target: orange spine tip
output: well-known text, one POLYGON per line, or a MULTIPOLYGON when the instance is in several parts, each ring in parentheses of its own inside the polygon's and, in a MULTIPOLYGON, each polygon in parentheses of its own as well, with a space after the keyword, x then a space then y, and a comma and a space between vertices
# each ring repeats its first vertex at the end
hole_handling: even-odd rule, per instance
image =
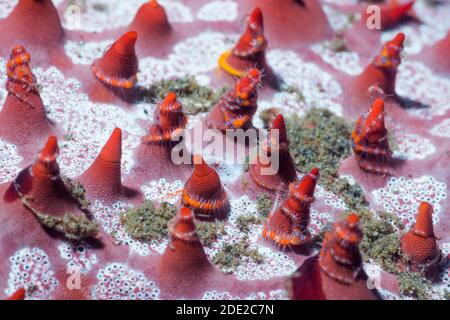
POLYGON ((389 147, 387 131, 385 127, 384 116, 384 101, 381 99, 376 99, 373 104, 368 114, 361 116, 357 121, 354 129, 352 133, 352 147, 357 162, 361 169, 365 171, 377 174, 389 174, 389 169, 385 166, 389 160, 392 152, 389 147))
POLYGON ((395 69, 400 65, 401 61, 401 57, 400 55, 403 49, 405 39, 405 35, 402 33, 398 33, 392 40, 388 41, 384 44, 382 49, 379 55, 373 61, 374 65, 380 68, 395 69))
POLYGON ((314 193, 317 181, 320 175, 318 168, 313 168, 309 173, 305 175, 297 186, 291 184, 290 187, 291 195, 299 201, 312 202, 314 201, 314 193))
POLYGON ((44 147, 41 151, 39 155, 39 160, 43 162, 47 162, 56 160, 56 158, 59 152, 59 149, 56 136, 53 136, 53 135, 48 137, 47 141, 44 147))
POLYGON ((153 8, 158 8, 159 6, 158 2, 155 0, 150 0, 150 6, 153 8))
POLYGON ((194 163, 194 174, 198 176, 204 176, 208 175, 211 169, 200 155, 194 155, 193 159, 194 163))
POLYGON ((170 24, 164 7, 156 1, 152 0, 142 4, 138 10, 133 20, 128 28, 137 31, 139 35, 139 43, 140 49, 144 50, 151 49, 156 46, 161 46, 162 43, 170 42, 170 35, 172 28, 170 24))
POLYGON ((47 175, 51 175, 53 179, 59 177, 59 167, 56 160, 59 153, 59 149, 56 136, 49 136, 43 148, 38 155, 38 159, 32 166, 32 173, 36 175, 40 175, 42 174, 47 175))
POLYGON ((242 57, 247 57, 263 51, 266 49, 267 43, 264 37, 264 33, 263 16, 261 11, 259 8, 255 8, 248 17, 247 22, 247 26, 245 31, 232 51, 234 55, 242 57))
POLYGON ((194 219, 191 209, 182 207, 175 217, 170 220, 168 224, 168 229, 170 237, 170 242, 160 260, 158 270, 162 285, 167 284, 174 290, 181 291, 185 294, 192 290, 192 284, 196 285, 204 278, 206 273, 213 269, 206 255, 202 244, 196 230, 194 219), (173 283, 179 283, 174 289, 173 283))
POLYGON ((169 109, 170 111, 170 106, 171 106, 176 102, 177 98, 177 97, 176 93, 172 92, 169 92, 166 97, 163 101, 161 105, 161 109, 169 109))
POLYGON ((199 242, 199 238, 196 232, 193 215, 191 209, 187 207, 182 207, 178 214, 174 219, 170 221, 168 225, 169 233, 171 235, 172 239, 176 239, 188 242, 199 242))

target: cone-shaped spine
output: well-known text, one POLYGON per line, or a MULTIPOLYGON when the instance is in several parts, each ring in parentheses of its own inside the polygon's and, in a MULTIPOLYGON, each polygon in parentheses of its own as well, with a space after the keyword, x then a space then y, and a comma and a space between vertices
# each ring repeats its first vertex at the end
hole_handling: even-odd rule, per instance
POLYGON ((28 203, 25 207, 32 208, 38 212, 53 216, 62 216, 66 212, 79 212, 80 204, 74 197, 60 175, 60 170, 57 161, 57 157, 59 150, 56 136, 49 136, 44 146, 38 154, 37 158, 33 164, 21 171, 11 184, 7 192, 9 198, 13 201, 20 198, 28 203))
POLYGON ((290 48, 297 47, 303 47, 311 45, 314 43, 321 42, 332 36, 333 32, 319 0, 278 0, 274 1, 260 0, 249 0, 245 1, 241 1, 239 8, 242 15, 247 14, 252 11, 255 7, 259 7, 263 13, 265 25, 265 34, 271 43, 274 43, 278 47, 290 48))
POLYGON ((97 157, 90 167, 84 172, 80 178, 81 182, 84 184, 88 194, 105 201, 111 201, 121 194, 124 189, 121 183, 121 167, 122 145, 122 130, 119 128, 115 128, 108 140, 105 144, 97 157))
POLYGON ((386 42, 383 47, 379 55, 374 58, 373 63, 376 66, 380 68, 389 68, 394 69, 398 67, 401 63, 401 59, 400 55, 402 51, 404 46, 405 36, 403 33, 399 33, 391 40, 386 42))
POLYGON ((401 251, 411 259, 409 267, 414 271, 424 271, 427 276, 433 279, 436 275, 439 263, 441 262, 441 253, 438 247, 436 238, 434 233, 432 217, 433 213, 433 209, 432 205, 426 202, 422 202, 419 206, 415 224, 413 226, 401 239, 401 251))
POLYGON ((142 137, 140 145, 136 148, 135 155, 136 162, 133 170, 136 174, 139 181, 149 179, 159 179, 158 172, 165 172, 167 179, 185 179, 189 176, 191 169, 191 165, 184 163, 179 164, 174 161, 172 152, 176 152, 177 155, 188 161, 190 156, 185 153, 183 137, 183 131, 187 124, 187 118, 183 111, 181 103, 178 101, 175 93, 169 92, 165 98, 156 107, 154 116, 155 122, 150 127, 147 134, 142 137), (175 146, 180 149, 174 151, 175 146))
POLYGON ((360 75, 355 78, 353 91, 356 91, 356 96, 364 98, 356 103, 363 104, 368 100, 379 97, 396 97, 395 86, 397 73, 397 69, 401 62, 401 52, 402 52, 405 39, 405 35, 403 33, 399 33, 391 40, 386 42, 379 53, 360 75))
POLYGON ((26 291, 24 288, 19 288, 9 297, 5 300, 23 300, 25 299, 26 291))
POLYGON ((197 155, 193 157, 194 161, 194 170, 191 176, 187 181, 184 187, 182 195, 182 204, 193 209, 197 217, 207 220, 222 219, 228 212, 230 207, 228 198, 217 172, 206 163, 201 156, 197 155))
POLYGON ((30 199, 34 200, 38 206, 39 205, 49 202, 59 194, 61 190, 57 190, 60 188, 65 189, 61 180, 59 167, 57 161, 57 156, 59 152, 59 148, 57 142, 57 138, 54 136, 49 136, 42 150, 38 154, 38 156, 34 163, 28 168, 22 171, 15 180, 12 185, 16 191, 24 195, 30 195, 30 199))
POLYGON ((165 8, 161 5, 155 0, 150 0, 142 5, 137 12, 135 16, 133 21, 130 26, 130 29, 135 30, 139 33, 141 38, 144 42, 161 40, 161 38, 167 36, 171 32, 172 28, 168 20, 167 14, 165 8))
POLYGON ((15 46, 12 51, 6 67, 7 75, 6 87, 8 94, 3 107, 0 113, 0 134, 4 137, 14 142, 22 144, 29 143, 32 139, 43 135, 46 137, 50 130, 50 125, 46 115, 45 109, 37 88, 35 78, 30 68, 31 56, 23 46, 15 46))
POLYGON ((331 230, 326 232, 320 253, 318 255, 308 258, 288 280, 288 288, 292 299, 299 300, 373 300, 381 299, 376 289, 369 289, 368 284, 368 277, 362 267, 362 261, 358 246, 362 237, 362 233, 359 226, 359 217, 355 214, 350 214, 345 220, 336 222, 331 230))
POLYGON ((270 162, 264 161, 266 163, 262 163, 258 154, 256 163, 249 166, 249 175, 256 184, 265 189, 273 191, 280 190, 296 180, 297 180, 297 175, 294 163, 289 151, 289 142, 287 136, 286 125, 283 117, 280 113, 270 124, 270 129, 268 138, 263 147, 265 150, 265 156, 270 157, 270 162), (276 166, 276 162, 278 162, 278 166, 276 166), (272 173, 274 170, 277 172, 272 173))
POLYGON ((319 177, 319 169, 313 168, 310 173, 306 174, 298 184, 292 184, 289 186, 290 194, 289 198, 272 214, 270 214, 263 228, 262 235, 267 239, 273 242, 282 248, 294 246, 302 245, 310 241, 311 237, 308 228, 310 217, 310 206, 314 200, 314 192, 317 181, 319 177))
POLYGON ((161 278, 166 281, 171 282, 180 280, 185 281, 200 279, 208 269, 213 269, 206 255, 201 242, 197 234, 195 226, 193 213, 188 207, 182 207, 178 214, 169 222, 168 227, 170 238, 170 242, 160 261, 159 268, 159 273, 161 278))
POLYGON ((433 221, 432 220, 433 208, 430 204, 426 202, 422 202, 419 206, 418 214, 417 215, 416 222, 413 228, 413 232, 417 235, 426 238, 434 237, 433 221))
POLYGON ((142 139, 143 143, 154 144, 160 144, 173 145, 173 137, 182 131, 185 127, 187 123, 187 117, 183 112, 181 103, 178 101, 175 93, 169 92, 164 100, 161 101, 157 106, 155 112, 155 118, 158 122, 151 126, 147 135, 142 139))
POLYGON ((61 42, 64 36, 64 31, 61 24, 57 10, 52 0, 19 0, 16 6, 10 14, 2 23, 2 33, 9 37, 7 45, 15 45, 19 39, 25 45, 31 47, 49 48, 61 42))
POLYGON ((358 164, 361 169, 367 172, 378 174, 390 174, 387 165, 392 153, 389 147, 387 129, 386 131, 384 120, 384 101, 381 99, 376 99, 373 104, 368 114, 361 116, 357 121, 354 129, 352 133, 352 146, 355 157, 358 164))
POLYGON ((358 246, 362 238, 362 232, 359 227, 359 217, 355 214, 350 214, 346 220, 340 221, 335 224, 332 231, 326 233, 319 257, 319 265, 322 271, 335 280, 345 284, 350 284, 358 279, 361 274, 362 268, 362 261, 358 246))
POLYGON ((245 31, 238 41, 234 48, 223 53, 220 57, 218 63, 221 68, 233 76, 242 77, 248 69, 255 66, 259 69, 262 70, 266 69, 266 64, 265 51, 267 47, 267 42, 264 36, 264 31, 263 14, 259 8, 255 8, 251 13, 247 19, 247 25, 245 31))
POLYGON ((30 54, 21 46, 16 46, 12 51, 10 58, 7 64, 7 75, 8 79, 6 85, 7 92, 33 109, 35 107, 29 97, 31 93, 38 94, 35 78, 29 66, 31 59, 30 54))
POLYGON ((217 129, 224 131, 227 129, 241 129, 245 130, 252 127, 252 119, 257 109, 258 90, 261 79, 261 72, 257 69, 253 68, 248 71, 247 74, 238 80, 234 88, 223 95, 208 116, 207 123, 208 127, 217 129))
POLYGON ((138 62, 135 50, 135 46, 137 39, 137 33, 134 31, 129 31, 120 37, 105 53, 102 58, 95 60, 91 67, 94 77, 103 84, 114 89, 132 89, 135 85, 137 81, 138 62))

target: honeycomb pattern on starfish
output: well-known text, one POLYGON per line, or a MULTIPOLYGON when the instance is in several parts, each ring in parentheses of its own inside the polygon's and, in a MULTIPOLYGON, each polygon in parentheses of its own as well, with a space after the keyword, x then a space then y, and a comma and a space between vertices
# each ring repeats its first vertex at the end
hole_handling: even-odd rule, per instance
POLYGON ((433 222, 437 223, 440 218, 442 202, 447 198, 446 188, 446 184, 437 180, 431 176, 420 176, 422 177, 409 179, 404 177, 391 177, 388 181, 386 187, 372 191, 372 195, 376 203, 382 206, 383 209, 400 217, 404 223, 407 230, 414 222, 417 209, 421 201, 426 201, 433 205, 434 209, 433 222))
POLYGON ((78 270, 83 274, 87 274, 93 267, 98 261, 97 255, 92 252, 92 246, 86 242, 83 241, 79 243, 62 243, 58 245, 58 250, 62 259, 67 261, 67 266, 66 264, 68 270, 78 270))
POLYGON ((340 71, 344 72, 349 75, 358 75, 363 71, 363 67, 361 66, 359 57, 358 53, 354 52, 347 51, 337 52, 330 49, 331 42, 329 41, 323 42, 325 43, 316 44, 311 47, 311 50, 322 58, 322 60, 332 66, 336 69, 340 71))
POLYGON ((439 137, 450 138, 450 119, 446 119, 434 126, 430 129, 430 133, 434 135, 439 137))
POLYGON ((159 297, 160 291, 155 282, 148 280, 143 273, 130 269, 127 265, 120 263, 110 263, 99 271, 97 275, 97 282, 92 289, 92 295, 94 299, 107 300, 157 300, 159 297))
POLYGON ((55 274, 47 254, 41 249, 36 247, 32 248, 27 247, 18 251, 12 256, 9 259, 11 266, 8 281, 8 286, 4 293, 8 296, 12 295, 18 288, 29 288, 33 287, 36 289, 30 295, 30 299, 36 300, 49 299, 50 295, 55 291, 59 284, 59 281, 55 278, 55 274))
POLYGON ((209 21, 233 21, 237 19, 238 15, 238 4, 234 1, 213 1, 206 4, 199 9, 196 15, 198 20, 209 21))
POLYGON ((436 148, 430 140, 417 134, 401 132, 398 132, 394 135, 396 136, 397 146, 396 151, 395 149, 392 156, 406 160, 423 160, 432 155, 436 152, 436 148))
POLYGON ((19 164, 23 159, 17 153, 17 149, 16 145, 7 142, 0 139, 0 183, 6 182, 12 180, 17 174, 20 170, 19 164))
POLYGON ((434 74, 429 68, 420 62, 406 61, 399 66, 397 80, 397 93, 401 96, 406 96, 409 98, 422 103, 425 107, 408 108, 407 112, 413 116, 419 118, 424 118, 429 120, 435 117, 444 115, 450 108, 450 80, 434 74))

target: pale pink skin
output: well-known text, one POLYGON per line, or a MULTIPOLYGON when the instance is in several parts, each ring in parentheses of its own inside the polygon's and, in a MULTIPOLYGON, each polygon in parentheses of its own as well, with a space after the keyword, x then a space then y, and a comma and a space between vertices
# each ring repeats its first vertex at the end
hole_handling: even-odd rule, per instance
MULTIPOLYGON (((130 256, 130 248, 125 245, 115 245, 112 236, 101 229, 99 237, 101 244, 93 247, 99 261, 83 279, 83 290, 68 290, 65 285, 67 277, 65 272, 67 261, 61 259, 57 247, 60 241, 43 230, 37 221, 18 202, 11 206, 4 203, 3 194, 9 184, 2 184, 0 188, 0 246, 2 254, 0 261, 0 296, 4 295, 10 268, 8 258, 23 247, 38 247, 44 249, 49 258, 60 284, 49 299, 90 298, 90 287, 96 283, 95 274, 109 262, 126 263, 130 268, 142 272, 161 288, 169 286, 170 279, 161 278, 155 273, 161 256, 155 253, 142 257, 136 254, 130 256), (4 221, 8 221, 7 228, 4 221)), ((450 139, 429 135, 428 129, 450 116, 450 112, 431 121, 411 117, 393 100, 387 103, 386 109, 389 116, 387 128, 394 124, 410 132, 425 136, 438 148, 437 152, 424 160, 407 161, 395 169, 395 176, 418 177, 429 174, 448 184, 450 183, 450 157, 445 152, 450 149, 450 139)), ((32 60, 31 67, 55 65, 66 75, 77 79, 84 84, 85 92, 94 92, 98 85, 91 73, 89 66, 73 65, 64 53, 63 44, 66 40, 91 40, 116 39, 129 29, 127 27, 95 34, 66 30, 62 39, 48 44, 55 54, 49 58, 38 51, 32 52, 32 60)), ((244 297, 253 292, 274 290, 284 288, 286 277, 279 277, 264 281, 239 281, 232 275, 225 276, 217 269, 202 283, 183 288, 185 295, 176 294, 170 289, 161 291, 160 298, 201 298, 205 291, 227 291, 231 294, 244 297)), ((197 20, 193 23, 185 24, 172 23, 172 33, 170 41, 150 50, 137 50, 138 59, 150 55, 162 57, 172 49, 172 45, 186 37, 192 36, 207 29, 227 33, 240 33, 242 29, 238 22, 207 22, 197 20)), ((336 80, 343 83, 344 92, 340 97, 347 97, 353 94, 351 83, 355 78, 344 74, 332 68, 309 50, 308 46, 294 45, 288 42, 279 42, 268 39, 270 48, 291 48, 307 61, 317 64, 324 70, 332 74, 336 80)), ((352 156, 342 162, 339 173, 353 176, 363 187, 373 209, 383 209, 371 201, 370 191, 385 186, 387 178, 367 174, 361 171, 352 156)), ((367 41, 366 30, 361 30, 356 26, 346 34, 351 49, 361 53, 361 63, 364 67, 381 48, 379 41, 367 41)), ((435 234, 442 239, 442 243, 449 241, 450 219, 450 201, 442 201, 441 206, 440 221, 435 227, 435 234)), ((224 183, 230 198, 238 197, 246 193, 253 201, 263 190, 253 184, 246 172, 245 177, 251 182, 245 190, 240 183, 224 183)), ((20 165, 24 167, 31 163, 42 146, 40 137, 30 136, 28 146, 18 146, 18 151, 24 159, 20 165)), ((348 105, 341 101, 345 117, 353 120, 366 110, 368 106, 348 105)), ((223 72, 211 71, 212 86, 233 85, 234 80, 223 72)), ((337 218, 340 213, 338 209, 333 209, 317 200, 312 207, 320 211, 326 212, 337 218)), ((395 278, 387 274, 383 279, 383 286, 395 292, 397 288, 395 278)), ((127 178, 125 185, 133 189, 140 189, 140 179, 132 176, 127 178)), ((130 104, 106 93, 108 101, 121 105, 125 108, 134 108, 130 104)), ((10 42, 0 41, 0 53, 5 57, 10 56, 10 42)), ((291 252, 286 253, 299 267, 307 257, 291 252)), ((265 86, 260 92, 260 98, 269 100, 275 91, 265 86)), ((200 0, 183 1, 195 11, 205 3, 200 0)), ((281 201, 286 195, 272 194, 273 198, 281 201)), ((64 13, 65 3, 57 8, 60 15, 64 13)), ((370 39, 378 39, 379 33, 372 33, 370 39)), ((139 204, 142 198, 134 199, 129 203, 139 204)), ((419 56, 418 59, 426 64, 431 62, 419 56)), ((355 12, 361 10, 359 6, 348 9, 355 12)), ((318 36, 317 41, 326 41, 326 37, 318 36)), ((4 24, 6 20, 0 20, 0 30, 4 24)), ((240 8, 240 14, 246 14, 245 9, 240 8)), ((189 168, 183 175, 189 175, 189 168)), ((16 36, 10 33, 10 39, 16 36)), ((63 133, 58 133, 58 137, 62 137, 63 133)))

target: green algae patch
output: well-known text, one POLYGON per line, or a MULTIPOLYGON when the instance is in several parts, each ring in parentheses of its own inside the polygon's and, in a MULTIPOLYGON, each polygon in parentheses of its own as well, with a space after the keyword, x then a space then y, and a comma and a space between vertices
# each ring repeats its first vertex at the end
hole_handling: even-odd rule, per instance
POLYGON ((427 280, 421 273, 413 272, 402 272, 397 276, 399 283, 400 293, 404 296, 412 297, 421 300, 427 300, 431 299, 431 281, 427 280))
POLYGON ((224 243, 220 251, 215 255, 213 259, 213 263, 224 269, 230 270, 234 270, 242 264, 245 259, 250 259, 254 262, 258 264, 262 263, 264 261, 264 257, 259 252, 257 249, 252 249, 248 238, 244 236, 244 238, 237 242, 233 243, 224 243))
POLYGON ((256 200, 256 209, 259 215, 264 218, 267 218, 272 209, 273 205, 273 201, 272 200, 267 193, 263 193, 259 195, 258 196, 256 200))
MULTIPOLYGON (((361 251, 363 252, 364 256, 372 258, 376 262, 385 270, 391 273, 396 273, 397 268, 398 268, 397 264, 401 256, 400 245, 400 237, 395 233, 385 235, 381 236, 376 236, 378 231, 374 231, 373 234, 365 234, 361 246, 361 251), (372 238, 376 239, 372 242, 370 242, 372 238)), ((371 222, 366 224, 362 226, 366 229, 366 225, 371 225, 371 222)))
POLYGON ((286 119, 287 131, 290 142, 290 151, 298 171, 305 173, 309 171, 311 168, 316 167, 320 169, 322 177, 337 177, 336 173, 342 160, 351 155, 350 136, 351 138, 351 125, 342 118, 335 115, 330 111, 323 109, 312 108, 301 118, 296 115, 291 116, 286 119))
MULTIPOLYGON (((67 131, 63 136, 63 140, 66 141, 76 141, 76 137, 75 136, 71 131, 70 126, 67 131)), ((64 146, 67 146, 65 143, 64 146)))
POLYGON ((168 222, 175 216, 176 210, 174 206, 167 203, 162 203, 157 209, 152 201, 147 200, 140 206, 129 210, 121 214, 121 221, 126 231, 133 239, 142 240, 152 240, 154 239, 159 240, 167 236, 168 232, 167 227, 168 222))
POLYGON ((362 229, 364 236, 360 246, 360 248, 366 261, 371 259, 378 263, 383 269, 391 273, 397 273, 398 268, 397 263, 404 258, 401 252, 400 236, 394 227, 401 229, 401 225, 399 220, 395 215, 385 212, 378 212, 375 218, 369 210, 357 212, 361 219, 362 229))
POLYGON ((345 179, 339 177, 337 172, 342 161, 352 154, 350 142, 352 129, 352 124, 340 117, 327 110, 323 109, 312 108, 301 118, 296 115, 287 118, 286 124, 290 143, 290 151, 298 171, 306 174, 311 168, 316 167, 320 169, 321 178, 319 183, 326 189, 341 197, 350 209, 355 210, 367 207, 368 204, 365 198, 362 187, 356 183, 352 184, 345 179))
POLYGON ((65 238, 76 241, 87 238, 94 237, 98 234, 98 225, 84 216, 80 216, 69 213, 65 213, 63 217, 59 217, 48 215, 41 213, 37 212, 35 213, 41 224, 48 228, 56 231, 64 235, 65 238))
POLYGON ((63 183, 71 194, 74 199, 79 203, 82 210, 87 210, 90 205, 90 201, 87 198, 86 191, 83 185, 79 182, 75 181, 68 177, 64 176, 62 178, 63 183))
POLYGON ((364 192, 362 188, 359 184, 355 183, 350 183, 347 179, 341 178, 336 178, 331 176, 327 176, 320 179, 320 183, 328 190, 341 197, 342 199, 349 209, 356 211, 361 210, 366 210, 368 203, 365 197, 364 192))
POLYGON ((241 215, 237 217, 236 222, 236 227, 242 232, 249 232, 252 225, 260 224, 263 220, 259 217, 254 215, 247 214, 245 215, 241 215))
POLYGON ((33 213, 42 225, 57 232, 62 234, 67 239, 77 241, 87 238, 95 237, 99 233, 98 224, 83 215, 75 215, 69 212, 64 213, 63 217, 46 214, 35 209, 24 195, 19 194, 22 204, 33 213))
POLYGON ((197 233, 200 238, 204 246, 210 247, 219 237, 224 235, 226 234, 224 222, 218 221, 220 222, 196 222, 196 227, 197 233))
POLYGON ((184 77, 168 80, 162 80, 149 87, 146 94, 147 98, 151 101, 159 101, 165 98, 168 93, 172 91, 176 93, 182 103, 184 112, 189 115, 194 115, 200 113, 209 111, 226 91, 226 88, 215 90, 199 85, 193 76, 184 77))
POLYGON ((382 267, 386 271, 394 274, 398 274, 398 264, 400 260, 405 259, 401 251, 400 235, 395 228, 402 229, 402 226, 398 217, 390 213, 384 212, 378 212, 376 217, 368 210, 363 210, 357 211, 361 219, 362 230, 364 234, 360 247, 364 259, 368 261, 371 259, 382 267))

